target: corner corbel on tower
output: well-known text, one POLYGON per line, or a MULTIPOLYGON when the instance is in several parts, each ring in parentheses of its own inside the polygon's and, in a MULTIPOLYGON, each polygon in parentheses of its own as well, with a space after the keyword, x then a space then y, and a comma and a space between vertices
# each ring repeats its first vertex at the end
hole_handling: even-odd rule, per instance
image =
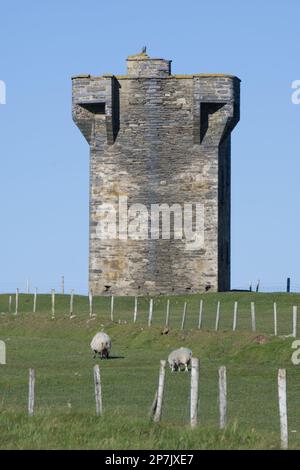
POLYGON ((105 143, 112 145, 116 140, 119 130, 119 112, 119 83, 115 76, 107 74, 101 77, 92 77, 89 75, 82 75, 73 77, 73 119, 90 145, 101 145, 105 143))
POLYGON ((201 145, 218 146, 231 132, 239 120, 239 96, 240 80, 236 77, 217 75, 194 76, 193 126, 193 141, 195 145, 201 145))

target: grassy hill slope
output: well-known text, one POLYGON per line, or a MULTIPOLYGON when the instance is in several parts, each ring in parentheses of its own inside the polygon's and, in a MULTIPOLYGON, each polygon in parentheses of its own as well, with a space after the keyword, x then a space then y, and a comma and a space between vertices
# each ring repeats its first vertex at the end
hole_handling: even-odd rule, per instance
POLYGON ((110 298, 94 298, 94 317, 90 318, 87 297, 74 296, 74 318, 69 319, 69 296, 56 296, 55 318, 51 318, 51 295, 38 295, 37 313, 32 313, 32 295, 20 295, 18 315, 8 311, 8 295, 0 295, 0 339, 5 341, 7 349, 7 365, 0 365, 0 448, 78 448, 133 449, 264 448, 279 448, 279 424, 277 390, 277 372, 280 367, 286 368, 288 376, 288 403, 290 448, 300 448, 300 410, 298 406, 300 387, 300 368, 291 364, 292 346, 291 329, 292 306, 300 303, 300 295, 238 293, 212 294, 170 297, 170 332, 166 335, 160 334, 165 321, 166 297, 154 298, 153 324, 149 328, 147 324, 149 298, 140 298, 137 323, 133 324, 133 298, 115 298, 114 322, 110 322, 110 298), (190 347, 196 357, 200 358, 200 376, 199 427, 193 431, 189 429, 189 396, 190 374, 167 371, 162 423, 158 425, 149 422, 148 414, 157 385, 160 359, 166 359, 171 350, 181 346, 190 347), (218 431, 218 368, 222 365, 227 366, 228 386, 228 425, 225 431, 218 431), (112 359, 106 361, 93 360, 89 345, 92 336, 102 328, 112 337, 112 359), (103 394, 104 417, 95 417, 93 369, 95 363, 100 363, 103 394), (27 418, 28 367, 36 369, 36 408, 34 417, 27 418), (277 301, 279 337, 273 337, 273 301, 277 301), (257 332, 251 332, 250 301, 255 301, 257 332), (233 301, 238 301, 238 330, 232 333, 233 301), (214 331, 217 300, 221 302, 220 331, 214 331), (200 298, 204 301, 202 330, 197 329, 200 298), (184 300, 188 303, 185 330, 180 329, 184 300), (255 339, 260 334, 266 335, 266 342, 260 345, 255 339))

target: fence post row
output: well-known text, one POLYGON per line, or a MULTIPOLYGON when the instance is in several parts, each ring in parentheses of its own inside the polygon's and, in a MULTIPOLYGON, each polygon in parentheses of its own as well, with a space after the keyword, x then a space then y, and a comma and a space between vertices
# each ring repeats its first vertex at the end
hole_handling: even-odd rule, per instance
MULTIPOLYGON (((282 449, 288 449, 288 429, 286 379, 286 369, 279 369, 277 378, 278 384, 278 398, 280 425, 280 440, 282 449)), ((198 423, 199 387, 199 359, 194 357, 191 360, 191 378, 190 401, 190 424, 192 428, 196 427, 198 423)), ((164 391, 166 364, 166 360, 161 360, 160 364, 158 388, 155 395, 150 411, 150 416, 155 423, 161 421, 164 391)), ((219 377, 219 410, 220 416, 219 425, 220 429, 224 429, 226 425, 227 413, 227 389, 226 366, 221 366, 218 371, 219 377)), ((100 416, 103 412, 102 395, 100 370, 99 365, 95 365, 93 371, 95 390, 96 416, 100 416)), ((35 370, 30 367, 29 372, 28 405, 28 416, 34 416, 35 398, 35 370)))
MULTIPOLYGON (((292 306, 292 336, 297 338, 298 318, 297 306, 292 306)), ((278 336, 278 316, 277 303, 273 301, 273 311, 274 335, 278 336)), ((238 302, 234 300, 233 315, 232 330, 236 332, 238 320, 238 302)), ((251 328, 254 333, 256 330, 256 309, 255 302, 251 302, 251 328)), ((52 318, 55 318, 56 297, 56 293, 55 289, 51 289, 51 308, 52 318)), ((201 299, 199 306, 198 329, 202 329, 204 305, 203 299, 201 299)), ((215 331, 219 330, 221 307, 220 301, 218 301, 217 306, 215 324, 215 331)), ((148 318, 148 326, 152 326, 153 314, 153 299, 150 298, 148 318)), ((185 326, 187 309, 187 302, 184 302, 181 324, 181 330, 183 330, 185 326)), ((88 294, 89 300, 89 316, 93 317, 93 294, 91 289, 88 294)), ((170 299, 167 299, 166 312, 165 326, 169 326, 170 320, 170 299)), ((14 313, 16 316, 19 312, 19 298, 20 292, 18 287, 15 294, 15 309, 14 313)), ((133 322, 136 323, 138 311, 138 297, 134 297, 134 307, 133 322)), ((74 312, 74 289, 72 289, 70 295, 70 316, 72 316, 74 312)), ((36 287, 33 294, 33 313, 36 313, 37 309, 37 300, 38 290, 36 287)), ((114 308, 115 304, 113 295, 111 296, 110 311, 110 317, 111 321, 114 321, 114 308)), ((12 299, 12 295, 9 295, 8 300, 8 310, 9 314, 13 310, 12 299)))

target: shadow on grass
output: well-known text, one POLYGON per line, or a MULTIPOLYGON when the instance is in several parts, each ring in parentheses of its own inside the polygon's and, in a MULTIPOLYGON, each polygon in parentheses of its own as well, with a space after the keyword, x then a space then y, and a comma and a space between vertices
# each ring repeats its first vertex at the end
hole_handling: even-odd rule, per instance
POLYGON ((98 359, 102 361, 102 360, 104 361, 114 359, 112 360, 117 359, 125 359, 125 356, 110 356, 107 358, 102 358, 98 357, 94 358, 95 360, 98 359))

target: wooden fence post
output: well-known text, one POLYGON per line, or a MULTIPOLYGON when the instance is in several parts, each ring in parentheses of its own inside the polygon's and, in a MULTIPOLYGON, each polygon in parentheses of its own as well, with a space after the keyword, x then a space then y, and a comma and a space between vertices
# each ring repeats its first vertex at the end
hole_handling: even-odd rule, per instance
POLYGON ((238 307, 238 303, 236 300, 234 303, 233 321, 233 328, 232 326, 233 331, 236 331, 237 323, 237 317, 238 307))
POLYGON ((35 373, 34 369, 30 368, 29 371, 29 386, 28 405, 28 414, 29 416, 33 416, 34 412, 35 391, 35 373))
POLYGON ((64 286, 65 282, 64 284, 64 276, 62 276, 61 279, 61 294, 64 295, 65 291, 64 286))
MULTIPOLYGON (((6 365, 6 345, 4 341, 2 340, 0 340, 0 365, 6 365)), ((3 401, 2 402, 3 404, 3 401)))
POLYGON ((8 310, 10 314, 12 307, 12 297, 11 294, 9 297, 8 310))
POLYGON ((274 335, 277 336, 277 308, 277 304, 275 301, 273 304, 273 308, 274 324, 274 335))
POLYGON ((157 403, 155 412, 154 417, 154 422, 158 422, 161 420, 162 410, 163 397, 164 391, 165 375, 166 361, 161 359, 160 364, 159 379, 157 397, 157 403))
POLYGON ((256 317, 255 312, 255 303, 253 302, 251 302, 251 319, 252 331, 255 332, 256 330, 256 320, 255 315, 256 317))
POLYGON ((286 369, 278 369, 278 390, 279 404, 280 424, 281 446, 282 449, 288 449, 288 431, 287 410, 286 387, 286 369))
POLYGON ((52 289, 51 291, 51 295, 52 311, 52 318, 55 318, 55 289, 52 289))
POLYGON ((138 310, 138 299, 139 298, 135 297, 134 308, 134 315, 133 322, 136 323, 138 310))
POLYGON ((166 317, 165 326, 167 326, 168 328, 169 324, 169 320, 170 306, 170 301, 168 298, 167 302, 166 313, 166 317))
POLYGON ((219 326, 220 314, 220 301, 218 301, 217 304, 216 320, 215 323, 215 331, 218 331, 219 326))
POLYGON ((16 316, 18 314, 19 300, 19 290, 17 287, 16 291, 15 304, 15 312, 16 316))
POLYGON ((74 303, 74 291, 72 288, 70 295, 70 317, 74 315, 73 314, 74 308, 73 309, 74 303))
POLYGON ((114 297, 112 294, 111 298, 110 315, 112 323, 114 320, 114 297))
POLYGON ((190 404, 190 423, 192 428, 196 427, 198 423, 198 401, 199 393, 198 395, 199 383, 199 359, 197 358, 192 358, 191 361, 191 381, 190 404))
POLYGON ((153 309, 153 299, 150 299, 149 308, 148 324, 149 328, 150 327, 152 323, 153 309))
POLYGON ((219 404, 220 420, 219 424, 220 428, 221 429, 225 428, 226 424, 227 402, 227 387, 226 372, 226 368, 227 367, 223 366, 219 368, 219 404))
POLYGON ((35 288, 34 296, 33 301, 33 313, 36 313, 37 301, 37 288, 35 288))
POLYGON ((182 317, 181 330, 183 330, 185 325, 186 315, 187 304, 188 303, 184 302, 183 314, 182 317))
POLYGON ((292 334, 296 339, 297 333, 297 306, 293 306, 293 330, 292 334))
POLYGON ((93 315, 93 294, 91 289, 89 292, 89 316, 92 317, 93 315))
POLYGON ((202 325, 203 309, 203 299, 200 300, 199 312, 198 329, 201 329, 202 325))
POLYGON ((102 415, 103 410, 102 405, 102 394, 101 385, 100 370, 99 365, 95 365, 93 370, 94 372, 95 395, 96 409, 96 415, 98 416, 102 415))

